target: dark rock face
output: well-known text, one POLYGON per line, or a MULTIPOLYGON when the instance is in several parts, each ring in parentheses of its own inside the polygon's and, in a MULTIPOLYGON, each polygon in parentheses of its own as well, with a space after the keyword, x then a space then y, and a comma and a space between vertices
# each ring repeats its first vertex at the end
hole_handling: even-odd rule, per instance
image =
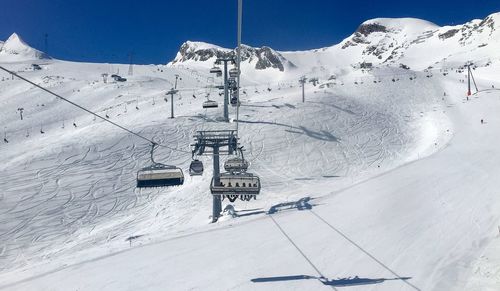
POLYGON ((230 51, 225 51, 219 50, 215 48, 203 49, 198 49, 192 46, 188 43, 184 43, 181 47, 179 51, 181 58, 173 61, 173 63, 179 62, 183 62, 187 60, 201 61, 202 62, 214 57, 220 58, 225 57, 229 57, 231 53, 230 51))
POLYGON ((403 69, 408 70, 410 69, 410 67, 404 64, 400 63, 399 67, 403 69))
MULTIPOLYGON (((266 46, 259 48, 255 48, 243 45, 241 52, 241 61, 246 62, 255 63, 255 69, 260 70, 271 68, 279 69, 280 71, 284 71, 286 67, 296 67, 293 63, 284 58, 281 54, 266 46)), ((194 46, 191 46, 189 42, 185 42, 181 47, 179 51, 180 57, 179 56, 171 63, 181 63, 188 60, 191 60, 203 62, 213 58, 226 58, 236 54, 236 50, 230 50, 215 48, 211 48, 199 49, 194 46)))
POLYGON ((356 31, 356 32, 361 34, 365 36, 365 37, 374 32, 387 32, 387 30, 385 26, 375 23, 371 23, 373 24, 364 24, 360 25, 356 31))
POLYGON ((369 43, 365 38, 365 37, 374 32, 384 32, 384 33, 388 31, 386 27, 382 25, 374 23, 372 24, 364 24, 360 25, 353 35, 352 39, 346 42, 342 47, 342 49, 348 48, 348 47, 352 46, 356 46, 359 44, 369 44, 369 43))
POLYGON ((280 71, 284 71, 284 67, 283 63, 289 61, 287 61, 279 54, 274 51, 268 47, 264 47, 257 49, 253 49, 254 53, 257 57, 257 62, 255 66, 256 70, 262 70, 270 67, 279 69, 280 71))
POLYGON ((444 33, 438 35, 441 40, 444 40, 452 37, 457 33, 460 31, 457 29, 451 29, 444 33))

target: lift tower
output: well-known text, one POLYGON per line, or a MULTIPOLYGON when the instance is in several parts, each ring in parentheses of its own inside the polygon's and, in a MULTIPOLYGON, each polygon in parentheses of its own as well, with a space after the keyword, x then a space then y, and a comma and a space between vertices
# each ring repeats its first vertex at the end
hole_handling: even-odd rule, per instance
MULTIPOLYGON (((201 155, 208 154, 213 154, 213 184, 217 186, 220 182, 220 168, 219 155, 229 155, 236 151, 238 144, 235 130, 210 130, 208 131, 198 131, 194 136, 195 142, 193 145, 193 154, 201 155)), ((222 200, 220 195, 213 195, 213 205, 212 222, 217 222, 218 219, 222 210, 222 200)))
POLYGON ((308 79, 304 76, 302 76, 299 80, 300 85, 301 83, 302 89, 302 101, 304 104, 305 100, 305 84, 307 80, 308 79))
POLYGON ((220 65, 222 62, 224 65, 224 73, 223 71, 224 77, 224 105, 223 120, 227 122, 229 121, 228 105, 229 101, 229 96, 228 71, 228 63, 229 61, 232 65, 236 63, 235 58, 233 54, 229 54, 231 55, 223 57, 217 59, 215 63, 216 65, 220 65))
POLYGON ((468 75, 468 89, 467 96, 470 96, 471 94, 471 78, 473 82, 476 90, 476 94, 478 91, 477 84, 476 84, 471 68, 472 63, 471 65, 470 61, 467 65, 468 75))
MULTIPOLYGON (((173 88, 167 92, 166 95, 170 95, 171 97, 171 117, 169 118, 174 118, 174 95, 178 93, 178 90, 177 90, 173 88)), ((166 101, 166 98, 165 99, 166 101)))

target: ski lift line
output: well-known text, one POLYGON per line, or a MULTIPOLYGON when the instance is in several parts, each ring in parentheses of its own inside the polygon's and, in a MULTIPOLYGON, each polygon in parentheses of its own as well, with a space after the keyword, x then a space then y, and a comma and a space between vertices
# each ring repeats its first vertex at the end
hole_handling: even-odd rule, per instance
MULTIPOLYGON (((273 215, 268 215, 280 231, 288 240, 302 256, 317 273, 319 276, 320 281, 322 279, 326 280, 327 279, 321 272, 312 262, 290 237, 279 224, 274 218, 273 215)), ((333 290, 337 290, 333 285, 329 285, 333 290)))
POLYGON ((150 143, 175 151, 186 153, 192 153, 189 151, 183 150, 176 148, 167 146, 156 142, 135 132, 120 125, 106 118, 99 115, 99 114, 95 113, 90 110, 55 93, 27 79, 21 76, 14 72, 7 69, 0 65, 0 69, 1 69, 10 74, 46 92, 59 98, 64 101, 65 101, 78 108, 94 116, 99 118, 104 121, 109 123, 116 127, 117 127, 150 143))
POLYGON ((311 213, 315 216, 321 221, 334 231, 360 250, 372 259, 377 263, 395 276, 402 281, 408 285, 412 288, 416 290, 421 291, 421 289, 406 280, 386 265, 380 261, 368 252, 355 242, 348 237, 342 232, 336 228, 328 222, 322 217, 313 210, 309 208, 309 212, 311 213))

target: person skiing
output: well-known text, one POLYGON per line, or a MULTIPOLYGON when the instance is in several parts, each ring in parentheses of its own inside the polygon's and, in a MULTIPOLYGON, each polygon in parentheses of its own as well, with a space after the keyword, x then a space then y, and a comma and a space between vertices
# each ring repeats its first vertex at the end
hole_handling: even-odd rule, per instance
POLYGON ((481 120, 481 124, 484 124, 484 120, 482 118, 481 120))

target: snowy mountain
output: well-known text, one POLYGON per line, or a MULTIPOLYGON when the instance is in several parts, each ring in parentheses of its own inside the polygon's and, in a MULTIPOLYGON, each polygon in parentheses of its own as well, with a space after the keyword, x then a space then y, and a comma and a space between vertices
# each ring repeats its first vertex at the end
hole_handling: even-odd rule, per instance
MULTIPOLYGON (((194 133, 199 130, 236 129, 236 108, 229 107, 231 122, 221 122, 223 96, 213 87, 222 80, 208 72, 216 58, 234 51, 202 42, 186 42, 169 65, 134 65, 132 75, 124 75, 129 65, 72 62, 52 59, 28 46, 15 34, 0 48, 0 65, 104 117, 100 119, 0 70, 0 121, 3 141, 0 145, 0 290, 334 290, 500 290, 500 199, 498 194, 500 170, 500 90, 499 13, 482 20, 474 20, 463 25, 440 27, 424 20, 379 18, 363 22, 354 33, 337 45, 309 51, 278 52, 268 48, 244 47, 238 135, 250 165, 248 171, 259 176, 263 188, 255 201, 223 202, 224 212, 218 223, 211 224, 212 198, 210 187, 213 166, 211 155, 196 157, 206 165, 203 176, 188 176, 194 133), (153 152, 156 161, 181 167, 185 175, 184 185, 175 188, 136 189, 137 171, 151 164, 150 143, 104 121, 111 121, 164 145, 153 152), (468 60, 475 63, 474 77, 480 92, 468 97, 464 65, 468 60), (171 101, 165 94, 177 82, 178 93, 174 98, 175 118, 170 119, 171 101), (306 82, 304 103, 298 77, 317 78, 319 83, 306 82), (207 98, 219 102, 219 107, 206 109, 201 106, 207 98), (120 72, 127 80, 121 83, 106 76, 120 72), (47 58, 36 69, 31 64, 39 58, 47 58)), ((232 156, 221 156, 221 165, 232 156)))
MULTIPOLYGON (((207 62, 213 64, 217 58, 228 57, 236 53, 236 49, 232 50, 213 45, 207 43, 187 41, 181 47, 174 60, 168 65, 185 64, 187 65, 199 62, 207 62)), ((286 69, 290 69, 295 67, 295 65, 284 58, 281 54, 270 48, 265 46, 260 48, 254 48, 243 44, 241 54, 241 59, 244 64, 246 63, 251 66, 256 70, 264 70, 269 68, 276 69, 282 72, 286 69)))
POLYGON ((30 60, 49 59, 50 57, 46 54, 42 52, 31 47, 27 44, 14 32, 3 44, 0 44, 0 62, 14 62, 30 60))
MULTIPOLYGON (((243 47, 243 59, 247 62, 253 64, 253 69, 262 70, 270 68, 278 68, 280 72, 289 71, 297 67, 312 73, 319 71, 331 71, 338 74, 335 68, 349 69, 350 67, 369 66, 397 66, 402 65, 420 70, 430 67, 440 66, 445 62, 451 62, 457 64, 462 64, 474 58, 478 62, 486 63, 493 58, 500 56, 500 47, 498 43, 500 36, 500 13, 494 13, 482 20, 474 20, 462 25, 440 27, 430 22, 412 18, 378 18, 363 22, 354 33, 338 44, 328 47, 306 51, 282 52, 276 51, 268 47, 254 48, 247 46, 243 47)), ((216 57, 229 54, 232 50, 201 42, 186 42, 181 47, 176 57, 169 65, 183 64, 187 66, 212 65, 216 57)))

